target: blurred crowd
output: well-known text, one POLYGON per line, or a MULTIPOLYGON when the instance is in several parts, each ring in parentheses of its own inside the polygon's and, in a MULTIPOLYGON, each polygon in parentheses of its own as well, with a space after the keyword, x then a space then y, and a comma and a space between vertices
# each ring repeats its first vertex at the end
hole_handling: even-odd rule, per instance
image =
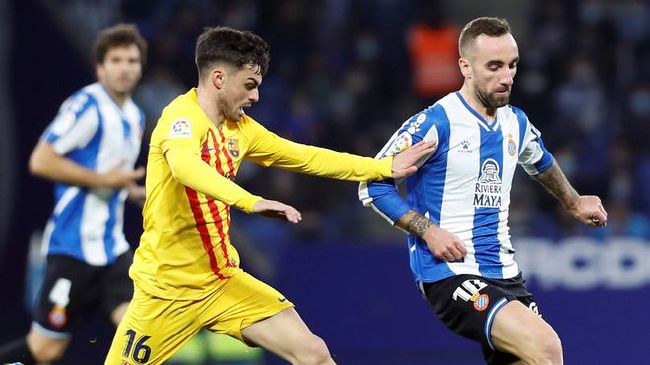
MULTIPOLYGON (((373 157, 404 120, 460 85, 455 39, 462 25, 474 17, 482 15, 507 17, 520 47, 521 61, 510 103, 523 109, 542 132, 544 141, 580 193, 601 195, 611 216, 606 230, 592 230, 576 225, 544 190, 520 172, 515 181, 510 217, 513 236, 543 236, 555 239, 575 234, 585 234, 600 238, 623 235, 650 239, 650 188, 644 183, 650 179, 650 35, 650 0, 531 0, 480 2, 463 0, 449 1, 419 0, 284 0, 272 1, 236 0, 214 1, 192 0, 118 0, 89 2, 69 0, 63 3, 48 1, 61 25, 84 48, 98 29, 118 21, 135 22, 150 43, 149 63, 136 97, 145 108, 152 129, 162 108, 174 97, 197 83, 193 56, 195 39, 204 26, 224 25, 256 31, 271 44, 271 67, 261 86, 261 100, 248 113, 279 135, 302 142, 373 157), (82 25, 88 32, 78 32, 82 25)), ((292 204, 304 213, 304 220, 297 228, 235 214, 236 237, 242 241, 262 241, 263 251, 293 241, 401 240, 402 233, 392 229, 370 209, 362 208, 356 197, 356 184, 330 181, 245 164, 236 180, 253 192, 292 204), (278 237, 267 243, 265 237, 278 237)))

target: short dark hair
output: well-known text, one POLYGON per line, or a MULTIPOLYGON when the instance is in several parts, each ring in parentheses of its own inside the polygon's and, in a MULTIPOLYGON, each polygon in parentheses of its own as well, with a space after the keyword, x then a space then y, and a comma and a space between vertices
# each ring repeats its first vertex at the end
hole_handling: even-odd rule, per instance
POLYGON ((103 63, 105 57, 109 50, 113 48, 133 45, 137 46, 140 52, 140 61, 143 67, 146 63, 147 42, 141 35, 137 27, 133 24, 121 23, 105 29, 100 32, 96 40, 93 51, 93 57, 96 63, 103 63))
POLYGON ((264 75, 268 69, 270 58, 270 47, 261 37, 254 33, 249 31, 242 31, 222 26, 211 28, 206 28, 202 34, 197 39, 195 55, 195 60, 199 73, 199 77, 217 62, 225 62, 238 68, 241 69, 246 65, 250 65, 259 67, 259 74, 264 75))
POLYGON ((479 35, 484 34, 490 37, 499 37, 505 34, 511 33, 510 26, 506 19, 493 17, 481 17, 473 20, 466 24, 462 30, 459 37, 459 53, 463 55, 463 50, 468 44, 476 39, 479 35))

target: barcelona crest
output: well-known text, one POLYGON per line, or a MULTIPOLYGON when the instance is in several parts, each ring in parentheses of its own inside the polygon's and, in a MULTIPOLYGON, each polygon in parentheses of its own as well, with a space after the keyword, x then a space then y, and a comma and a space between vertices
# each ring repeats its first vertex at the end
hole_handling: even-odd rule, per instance
POLYGON ((231 138, 227 138, 227 149, 232 156, 236 158, 239 156, 239 148, 238 139, 231 138))

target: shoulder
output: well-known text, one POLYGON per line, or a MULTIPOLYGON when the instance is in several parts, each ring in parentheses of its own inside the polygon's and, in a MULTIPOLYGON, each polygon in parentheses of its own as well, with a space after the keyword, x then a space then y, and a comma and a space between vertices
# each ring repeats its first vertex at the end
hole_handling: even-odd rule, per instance
POLYGON ((96 107, 97 103, 97 97, 89 89, 90 85, 78 90, 71 95, 65 100, 61 106, 61 113, 72 113, 77 116, 81 114, 85 111, 91 108, 96 107))

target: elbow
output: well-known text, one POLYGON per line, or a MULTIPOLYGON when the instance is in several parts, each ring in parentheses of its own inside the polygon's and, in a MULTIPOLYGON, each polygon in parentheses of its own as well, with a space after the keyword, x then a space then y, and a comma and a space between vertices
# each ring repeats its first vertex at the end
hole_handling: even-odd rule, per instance
POLYGON ((28 169, 30 173, 35 176, 41 176, 45 175, 46 168, 47 164, 45 164, 41 155, 35 151, 31 154, 28 165, 28 169))

